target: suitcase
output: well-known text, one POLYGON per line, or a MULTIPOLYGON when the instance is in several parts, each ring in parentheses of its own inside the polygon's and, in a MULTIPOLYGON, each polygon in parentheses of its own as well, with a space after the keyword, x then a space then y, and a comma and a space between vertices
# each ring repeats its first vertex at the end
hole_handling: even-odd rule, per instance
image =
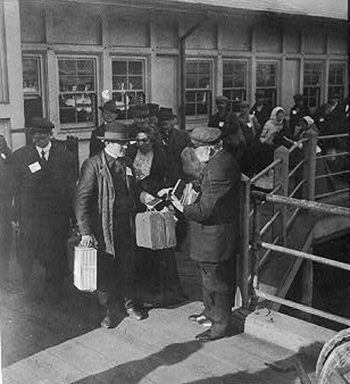
POLYGON ((169 212, 148 211, 136 214, 135 222, 136 240, 137 246, 156 250, 176 247, 175 223, 175 219, 173 213, 169 212))
POLYGON ((75 287, 81 291, 92 292, 96 291, 97 287, 97 251, 95 248, 91 248, 75 246, 74 249, 73 281, 75 287))

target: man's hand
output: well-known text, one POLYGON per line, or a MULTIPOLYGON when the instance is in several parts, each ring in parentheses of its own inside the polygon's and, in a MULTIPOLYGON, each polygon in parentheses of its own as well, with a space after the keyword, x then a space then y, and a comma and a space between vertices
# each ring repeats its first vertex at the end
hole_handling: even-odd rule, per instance
POLYGON ((160 189, 162 190, 158 191, 157 195, 160 197, 166 196, 168 198, 173 188, 163 188, 165 189, 160 189))
POLYGON ((95 237, 92 235, 82 235, 82 237, 79 246, 84 247, 92 247, 97 244, 95 237))

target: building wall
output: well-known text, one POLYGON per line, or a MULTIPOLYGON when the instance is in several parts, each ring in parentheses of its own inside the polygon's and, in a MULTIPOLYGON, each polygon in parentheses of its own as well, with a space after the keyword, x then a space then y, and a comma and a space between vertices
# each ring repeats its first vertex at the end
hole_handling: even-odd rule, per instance
POLYGON ((25 138, 23 133, 24 123, 22 87, 21 45, 20 36, 19 3, 17 0, 9 1, 0 0, 0 134, 5 137, 10 147, 16 148, 24 144, 25 138))
MULTIPOLYGON (((64 137, 68 134, 78 135, 81 141, 80 153, 81 159, 87 156, 87 143, 93 124, 76 124, 66 125, 60 124, 59 111, 59 85, 57 59, 61 57, 92 57, 96 59, 98 105, 102 104, 101 91, 112 88, 112 60, 123 58, 143 59, 146 101, 177 109, 179 103, 178 70, 178 38, 200 19, 196 15, 164 13, 150 10, 145 11, 118 7, 60 3, 53 1, 46 5, 40 1, 20 1, 22 52, 23 56, 39 56, 42 64, 43 88, 43 114, 55 122, 57 137, 64 137)), ((223 92, 223 64, 229 60, 245 62, 246 68, 246 81, 245 88, 247 101, 252 105, 257 85, 255 81, 258 63, 276 63, 277 72, 276 89, 276 104, 281 105, 287 109, 293 104, 292 95, 303 90, 304 62, 315 61, 322 63, 322 80, 320 102, 327 101, 328 68, 331 62, 347 63, 347 44, 346 29, 336 24, 320 24, 306 18, 298 20, 286 19, 282 22, 278 17, 252 15, 248 13, 239 17, 208 17, 202 24, 187 40, 186 55, 189 59, 203 59, 211 62, 211 99, 223 92)), ((206 124, 207 116, 187 117, 187 127, 199 124, 206 124)), ((214 112, 214 103, 211 102, 211 112, 214 112)))

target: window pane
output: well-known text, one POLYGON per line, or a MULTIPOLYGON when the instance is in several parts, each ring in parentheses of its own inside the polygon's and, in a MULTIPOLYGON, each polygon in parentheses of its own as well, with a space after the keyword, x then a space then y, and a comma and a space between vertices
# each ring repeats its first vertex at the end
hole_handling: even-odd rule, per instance
POLYGON ((94 86, 94 77, 91 77, 85 76, 83 77, 78 77, 76 78, 77 86, 77 91, 82 91, 86 92, 90 91, 94 91, 95 87, 94 86))
POLYGON ((77 63, 77 71, 78 75, 94 75, 94 62, 91 60, 78 60, 77 63))
POLYGON ((223 87, 225 88, 229 88, 233 87, 233 80, 232 76, 224 76, 223 79, 223 87))
POLYGON ((96 96, 93 94, 78 94, 76 97, 76 103, 77 121, 80 122, 86 122, 93 121, 93 112, 94 100, 96 96))
POLYGON ((210 63, 208 62, 199 62, 198 69, 199 74, 203 74, 209 76, 210 76, 210 63))
POLYGON ((233 72, 233 63, 231 62, 224 62, 223 65, 223 73, 224 77, 226 76, 231 77, 233 72))
POLYGON ((138 74, 142 75, 143 74, 142 65, 143 63, 140 61, 129 61, 129 74, 133 75, 134 74, 138 74))
POLYGON ((113 61, 112 64, 112 71, 113 75, 126 75, 127 73, 127 62, 125 61, 113 61))
POLYGON ((23 64, 23 90, 24 94, 34 94, 41 95, 40 82, 40 63, 39 59, 35 58, 23 58, 22 62, 23 64))
POLYGON ((198 73, 198 63, 194 62, 187 62, 186 65, 186 73, 190 75, 193 74, 193 75, 197 75, 198 73))
POLYGON ((186 88, 198 88, 198 84, 197 80, 198 80, 197 74, 188 74, 187 72, 186 81, 186 88))
POLYGON ((304 84, 307 85, 312 85, 316 86, 320 84, 321 80, 321 74, 322 68, 321 63, 305 63, 304 68, 304 84))
POLYGON ((75 75, 76 73, 76 60, 66 59, 59 59, 58 62, 59 76, 64 75, 75 75))
POLYGON ((210 89, 210 75, 208 74, 204 75, 199 75, 198 84, 198 88, 205 89, 210 89))
POLYGON ((261 87, 265 86, 265 68, 260 64, 258 64, 257 69, 257 80, 256 78, 257 87, 261 87))
POLYGON ((193 92, 187 91, 186 94, 186 102, 194 102, 196 101, 196 97, 195 92, 193 92))
POLYGON ((130 76, 129 79, 129 89, 143 89, 143 80, 142 76, 130 76))

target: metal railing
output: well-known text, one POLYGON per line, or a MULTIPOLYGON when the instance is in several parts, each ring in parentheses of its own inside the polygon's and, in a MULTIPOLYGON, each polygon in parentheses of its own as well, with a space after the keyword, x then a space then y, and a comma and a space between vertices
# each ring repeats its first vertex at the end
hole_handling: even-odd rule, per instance
POLYGON ((283 253, 298 258, 344 270, 350 272, 350 264, 330 259, 272 243, 261 241, 261 235, 258 228, 260 219, 259 202, 266 201, 287 206, 292 206, 298 209, 309 210, 313 212, 344 216, 350 218, 350 208, 339 207, 312 201, 300 200, 276 195, 253 191, 253 204, 254 208, 253 221, 252 258, 250 286, 248 290, 251 296, 250 303, 256 304, 259 298, 283 305, 342 324, 350 326, 350 319, 320 310, 289 300, 263 292, 259 288, 259 278, 260 252, 263 249, 273 255, 283 253))

